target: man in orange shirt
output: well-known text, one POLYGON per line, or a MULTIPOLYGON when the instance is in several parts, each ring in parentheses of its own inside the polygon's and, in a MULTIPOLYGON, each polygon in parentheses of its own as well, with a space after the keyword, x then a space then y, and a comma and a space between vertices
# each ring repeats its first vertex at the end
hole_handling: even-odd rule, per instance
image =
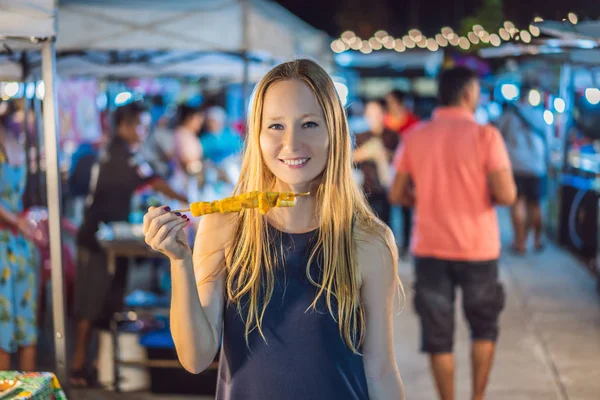
POLYGON ((454 362, 453 354, 454 306, 456 286, 461 288, 465 315, 471 330, 472 344, 473 400, 484 400, 484 394, 492 364, 498 332, 498 317, 504 305, 504 291, 498 279, 498 260, 500 253, 500 237, 495 205, 511 205, 516 199, 516 189, 507 152, 501 135, 493 126, 480 126, 473 117, 479 101, 480 86, 476 74, 463 67, 442 72, 439 83, 439 98, 442 106, 435 111, 431 121, 417 126, 405 135, 395 159, 397 173, 389 195, 391 202, 408 206, 415 205, 415 216, 411 250, 415 257, 416 284, 415 307, 420 318, 422 333, 422 351, 430 354, 432 370, 441 400, 454 400, 454 362))

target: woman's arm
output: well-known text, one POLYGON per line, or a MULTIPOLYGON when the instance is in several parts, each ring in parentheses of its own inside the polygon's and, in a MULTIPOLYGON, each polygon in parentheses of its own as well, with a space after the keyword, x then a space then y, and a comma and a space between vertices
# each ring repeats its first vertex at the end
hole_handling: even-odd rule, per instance
POLYGON ((358 259, 362 279, 361 294, 361 300, 366 316, 366 324, 365 339, 362 349, 370 399, 374 400, 405 399, 403 386, 395 357, 394 346, 393 323, 395 314, 394 305, 398 291, 397 262, 397 254, 394 237, 389 228, 385 227, 385 239, 366 235, 364 240, 357 241, 358 259), (391 244, 391 252, 386 241, 391 244))
POLYGON ((172 280, 171 329, 180 362, 189 372, 200 373, 212 363, 220 346, 224 303, 225 270, 224 269, 226 244, 232 237, 234 226, 233 215, 212 214, 203 217, 199 224, 195 243, 193 256, 179 261, 173 261, 171 267, 172 280))
POLYGON ((1 205, 0 206, 0 222, 4 224, 9 225, 13 227, 17 227, 19 222, 19 220, 18 216, 11 212, 1 205))

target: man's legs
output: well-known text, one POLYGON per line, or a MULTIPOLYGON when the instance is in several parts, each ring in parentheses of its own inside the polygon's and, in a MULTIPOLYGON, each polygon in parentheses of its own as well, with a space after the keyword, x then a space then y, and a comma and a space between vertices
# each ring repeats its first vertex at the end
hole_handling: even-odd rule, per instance
POLYGON ((503 288, 498 279, 498 273, 497 260, 485 262, 463 262, 455 264, 456 272, 463 294, 463 304, 464 312, 470 327, 473 342, 471 351, 473 400, 483 400, 493 362, 495 350, 495 343, 497 339, 499 330, 498 323, 500 313, 504 307, 505 296, 503 288))
POLYGON ((526 251, 527 230, 527 202, 524 196, 519 196, 515 204, 511 208, 511 215, 514 234, 513 248, 516 252, 523 253, 526 251))
POLYGON ((31 372, 36 370, 36 355, 37 345, 27 345, 19 348, 19 369, 22 371, 26 371, 31 372))
POLYGON ((416 281, 415 288, 415 308, 420 317, 422 338, 421 350, 430 354, 431 369, 439 395, 441 400, 454 400, 455 391, 454 380, 455 363, 452 351, 454 327, 454 308, 455 292, 453 279, 447 261, 428 258, 415 258, 416 281))
POLYGON ((453 353, 440 353, 436 354, 430 354, 430 360, 431 368, 435 381, 438 393, 441 400, 454 400, 455 396, 455 382, 454 378, 455 374, 455 362, 453 353))
POLYGON ((474 340, 472 346, 471 354, 472 372, 472 379, 473 395, 472 400, 483 400, 493 362, 495 351, 495 342, 488 340, 474 340))

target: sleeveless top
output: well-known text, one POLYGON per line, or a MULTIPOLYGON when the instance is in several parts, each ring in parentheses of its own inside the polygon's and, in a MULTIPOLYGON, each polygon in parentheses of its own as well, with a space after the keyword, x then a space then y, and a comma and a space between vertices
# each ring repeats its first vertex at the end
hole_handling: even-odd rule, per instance
MULTIPOLYGON (((311 284, 306 275, 306 268, 318 231, 299 234, 284 233, 270 226, 273 249, 283 249, 283 255, 274 260, 275 287, 263 319, 263 331, 266 343, 256 329, 249 334, 247 346, 244 334, 246 309, 242 307, 243 319, 236 304, 225 303, 222 343, 216 400, 331 400, 335 399, 354 400, 364 400, 369 398, 362 356, 354 354, 347 346, 340 335, 337 323, 329 313, 324 298, 320 299, 316 310, 309 308, 316 295, 316 287, 311 284)), ((319 283, 319 262, 314 260, 310 267, 311 278, 319 283)), ((242 301, 242 305, 247 304, 247 298, 242 301)))

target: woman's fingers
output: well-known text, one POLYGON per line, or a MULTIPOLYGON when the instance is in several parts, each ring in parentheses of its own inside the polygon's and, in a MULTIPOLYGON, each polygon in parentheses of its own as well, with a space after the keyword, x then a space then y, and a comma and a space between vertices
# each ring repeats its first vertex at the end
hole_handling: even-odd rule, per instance
POLYGON ((147 212, 144 216, 143 222, 144 224, 144 234, 146 234, 149 228, 152 221, 157 217, 170 211, 170 207, 166 206, 161 206, 163 207, 150 207, 147 212))
POLYGON ((151 242, 157 234, 160 228, 165 224, 171 221, 177 221, 181 219, 181 215, 176 215, 179 213, 172 213, 164 211, 163 210, 163 214, 157 216, 151 219, 147 230, 145 234, 146 239, 147 243, 151 242))
POLYGON ((178 232, 176 231, 180 229, 184 226, 190 221, 186 219, 181 217, 180 216, 179 220, 170 221, 162 226, 158 231, 156 236, 154 237, 153 242, 154 247, 158 248, 169 236, 173 236, 178 232))

